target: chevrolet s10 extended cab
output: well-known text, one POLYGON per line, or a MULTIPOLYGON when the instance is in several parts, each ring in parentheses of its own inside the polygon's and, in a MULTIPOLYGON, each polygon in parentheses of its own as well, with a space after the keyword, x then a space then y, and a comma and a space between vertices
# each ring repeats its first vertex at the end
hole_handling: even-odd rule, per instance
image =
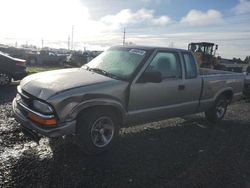
POLYGON ((214 123, 220 121, 224 115, 230 102, 237 100, 241 97, 243 89, 244 79, 244 74, 223 71, 219 71, 207 69, 199 69, 192 53, 185 50, 154 47, 132 46, 117 46, 109 49, 87 64, 80 68, 58 70, 40 73, 28 76, 21 81, 18 87, 18 93, 13 102, 13 109, 16 119, 20 124, 24 131, 29 133, 29 135, 44 135, 50 137, 56 137, 71 134, 75 135, 77 143, 86 153, 93 154, 106 150, 112 146, 118 135, 120 126, 136 124, 201 112, 205 112, 207 119, 214 123))

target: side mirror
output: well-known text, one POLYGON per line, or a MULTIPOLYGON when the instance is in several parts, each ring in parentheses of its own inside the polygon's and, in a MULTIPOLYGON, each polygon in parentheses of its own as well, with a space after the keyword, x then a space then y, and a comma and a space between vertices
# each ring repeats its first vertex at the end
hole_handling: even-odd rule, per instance
POLYGON ((215 48, 215 50, 218 50, 218 45, 216 45, 215 48))
POLYGON ((149 71, 145 71, 141 76, 138 81, 140 83, 144 83, 148 82, 155 83, 160 83, 162 80, 162 76, 160 72, 159 71, 151 70, 149 71))

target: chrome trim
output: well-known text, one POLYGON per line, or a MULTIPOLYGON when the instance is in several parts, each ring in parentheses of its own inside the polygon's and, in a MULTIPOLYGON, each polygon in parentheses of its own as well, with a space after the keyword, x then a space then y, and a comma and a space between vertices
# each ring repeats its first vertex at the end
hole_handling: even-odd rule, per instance
POLYGON ((27 99, 30 99, 30 97, 23 93, 22 89, 21 89, 20 85, 18 86, 17 87, 17 93, 18 93, 22 96, 27 99))
POLYGON ((18 101, 16 102, 26 110, 38 116, 39 116, 44 119, 50 119, 56 117, 53 115, 44 115, 40 113, 34 111, 24 105, 25 104, 19 103, 18 101))

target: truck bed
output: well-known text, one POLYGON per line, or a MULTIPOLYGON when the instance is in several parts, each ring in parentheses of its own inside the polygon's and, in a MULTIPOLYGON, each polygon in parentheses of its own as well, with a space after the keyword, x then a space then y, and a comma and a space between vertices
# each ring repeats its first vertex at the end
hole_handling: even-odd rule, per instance
POLYGON ((244 74, 240 73, 231 72, 227 71, 216 70, 201 68, 199 70, 200 76, 202 79, 202 92, 200 96, 200 108, 201 110, 208 107, 212 105, 214 101, 217 96, 217 93, 220 93, 227 89, 232 91, 233 95, 233 101, 239 100, 241 98, 242 94, 243 82, 244 78, 244 74))
MULTIPOLYGON (((204 76, 211 75, 226 75, 224 74, 228 75, 228 74, 232 75, 236 75, 238 73, 227 71, 217 70, 205 68, 201 68, 200 67, 199 72, 201 76, 206 75, 204 76)), ((238 75, 241 75, 239 72, 238 75)))

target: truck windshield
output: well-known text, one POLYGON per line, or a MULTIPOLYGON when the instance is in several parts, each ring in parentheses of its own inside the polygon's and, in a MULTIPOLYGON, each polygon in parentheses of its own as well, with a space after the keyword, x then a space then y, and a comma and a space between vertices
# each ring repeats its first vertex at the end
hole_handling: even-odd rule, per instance
POLYGON ((108 76, 124 80, 128 80, 133 74, 138 66, 142 61, 146 55, 147 52, 144 50, 129 48, 111 48, 98 56, 87 64, 83 66, 83 68, 87 68, 88 70, 92 71, 108 76))

